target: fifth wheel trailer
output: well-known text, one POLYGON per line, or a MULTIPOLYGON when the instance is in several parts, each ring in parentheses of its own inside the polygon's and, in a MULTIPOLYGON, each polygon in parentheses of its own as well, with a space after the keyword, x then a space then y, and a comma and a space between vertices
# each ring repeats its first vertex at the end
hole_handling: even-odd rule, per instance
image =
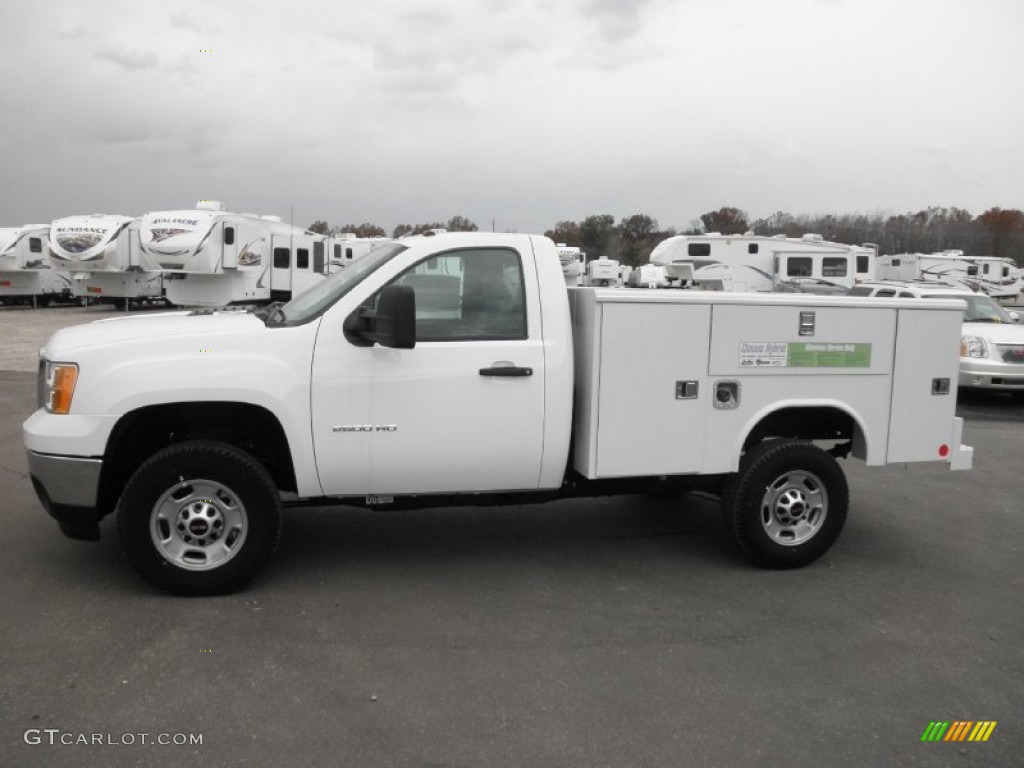
POLYGON ((52 221, 49 232, 50 261, 56 268, 68 271, 71 277, 73 295, 80 298, 119 305, 124 305, 133 300, 157 301, 163 299, 163 281, 159 272, 147 271, 142 264, 139 243, 139 219, 123 215, 94 214, 66 217, 52 221))
POLYGON ((285 301, 311 287, 335 270, 341 268, 370 248, 360 238, 333 238, 286 224, 277 216, 228 212, 220 201, 198 201, 195 209, 148 212, 142 218, 140 231, 143 260, 147 268, 165 275, 167 300, 173 305, 210 307, 285 301))
POLYGON ((47 258, 49 225, 26 225, 19 227, 0 228, 0 303, 28 303, 45 306, 55 300, 65 300, 71 298, 71 285, 68 273, 53 268, 47 258))

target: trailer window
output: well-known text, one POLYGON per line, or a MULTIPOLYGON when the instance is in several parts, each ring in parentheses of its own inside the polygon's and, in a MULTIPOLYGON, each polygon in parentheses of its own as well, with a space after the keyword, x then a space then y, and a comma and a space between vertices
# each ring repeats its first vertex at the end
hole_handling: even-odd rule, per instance
POLYGON ((688 246, 688 255, 692 257, 710 256, 711 251, 711 247, 710 243, 690 243, 688 246))
POLYGON ((858 274, 864 274, 869 272, 870 264, 869 256, 864 255, 858 255, 856 258, 856 270, 858 274))
POLYGON ((333 251, 333 259, 340 260, 342 255, 341 248, 341 244, 334 244, 333 251))
POLYGON ((809 257, 794 257, 787 260, 787 276, 798 277, 811 277, 813 273, 813 260, 809 257))
POLYGON ((224 245, 230 245, 234 244, 235 240, 235 232, 234 227, 225 226, 224 231, 224 245))
POLYGON ((42 249, 41 238, 33 237, 29 239, 29 248, 30 252, 35 253, 41 253, 42 249))
POLYGON ((420 262, 400 275, 393 283, 413 287, 416 295, 417 342, 436 342, 527 339, 526 306, 522 266, 518 252, 507 249, 473 249, 442 253, 420 262))
POLYGON ((759 245, 756 243, 748 244, 748 254, 757 254, 759 250, 759 245))
POLYGON ((279 247, 274 249, 273 254, 273 264, 274 268, 283 269, 289 268, 290 264, 290 250, 287 248, 279 247))
POLYGON ((978 276, 978 269, 977 265, 969 265, 966 270, 966 274, 969 276, 978 276))
POLYGON ((891 261, 891 266, 893 267, 897 267, 901 265, 901 259, 897 258, 892 258, 891 261))
POLYGON ((847 275, 848 267, 848 262, 846 258, 838 257, 824 257, 822 264, 822 276, 827 277, 843 277, 847 275))
POLYGON ((353 250, 350 246, 345 249, 345 259, 348 260, 352 260, 353 256, 353 250))
POLYGON ((296 250, 296 269, 309 269, 309 253, 308 249, 301 248, 296 250))

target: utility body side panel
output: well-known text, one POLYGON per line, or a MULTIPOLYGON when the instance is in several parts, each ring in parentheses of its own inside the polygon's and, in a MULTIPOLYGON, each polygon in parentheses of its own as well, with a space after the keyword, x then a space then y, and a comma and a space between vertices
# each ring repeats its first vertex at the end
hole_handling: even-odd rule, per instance
POLYGON ((713 474, 737 471, 746 440, 768 415, 789 408, 826 408, 848 415, 854 424, 852 452, 871 466, 896 461, 949 460, 949 445, 956 445, 956 343, 962 310, 961 302, 886 299, 869 302, 842 297, 570 289, 576 347, 576 416, 574 468, 589 479, 648 474, 713 474), (720 387, 730 387, 736 398, 724 404, 717 396, 720 387), (932 395, 935 379, 948 379, 949 389, 932 395))

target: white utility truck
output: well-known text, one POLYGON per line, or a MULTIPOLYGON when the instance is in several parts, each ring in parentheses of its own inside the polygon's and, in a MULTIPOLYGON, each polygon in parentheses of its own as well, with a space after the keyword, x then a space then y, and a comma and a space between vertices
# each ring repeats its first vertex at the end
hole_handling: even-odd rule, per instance
MULTIPOLYGON (((194 209, 148 212, 142 218, 140 228, 141 249, 146 267, 165 275, 167 301, 176 306, 218 307, 233 304, 263 303, 277 300, 286 301, 320 281, 331 271, 329 237, 286 224, 279 217, 226 211, 222 202, 201 200, 194 209)), ((337 250, 338 266, 342 264, 344 252, 340 244, 337 250)))
POLYGON ((45 306, 55 300, 65 300, 71 297, 70 276, 65 272, 53 269, 47 258, 49 225, 25 225, 25 226, 0 228, 0 303, 14 303, 25 302, 45 306))
POLYGON ((747 558, 767 568, 801 567, 825 553, 837 538, 847 516, 848 488, 836 457, 854 456, 869 465, 935 461, 957 470, 972 466, 972 449, 961 444, 962 420, 955 416, 960 328, 964 307, 961 301, 566 287, 554 242, 540 236, 473 232, 409 238, 381 247, 282 306, 113 318, 57 331, 41 350, 37 410, 23 426, 32 483, 44 507, 72 538, 97 539, 100 519, 115 511, 122 546, 133 567, 150 582, 173 593, 204 594, 232 591, 250 580, 272 556, 281 530, 282 505, 336 502, 384 508, 523 503, 618 493, 671 493, 699 488, 719 493, 730 534, 747 558))
POLYGON ((700 235, 677 235, 660 242, 651 252, 649 262, 665 267, 668 279, 683 282, 691 278, 700 281, 721 281, 724 291, 774 291, 778 282, 799 279, 816 279, 832 285, 850 288, 859 281, 874 279, 877 250, 873 243, 856 246, 826 241, 819 234, 806 234, 799 238, 788 238, 784 236, 762 236, 749 233, 742 235, 728 235, 713 232, 700 235))
POLYGON ((163 299, 163 281, 159 272, 148 271, 143 268, 139 246, 139 220, 128 216, 105 214, 95 214, 66 217, 52 221, 49 232, 49 256, 53 267, 70 272, 73 296, 124 307, 131 301, 154 301, 163 299))

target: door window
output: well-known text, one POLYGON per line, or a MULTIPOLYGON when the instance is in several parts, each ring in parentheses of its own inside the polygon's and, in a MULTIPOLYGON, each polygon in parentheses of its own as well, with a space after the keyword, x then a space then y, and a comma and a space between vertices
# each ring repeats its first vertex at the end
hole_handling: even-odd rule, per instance
POLYGON ((475 249, 442 253, 418 263, 399 276, 393 283, 412 287, 415 293, 417 341, 447 341, 514 340, 527 338, 526 308, 522 264, 518 253, 509 249, 475 249))

